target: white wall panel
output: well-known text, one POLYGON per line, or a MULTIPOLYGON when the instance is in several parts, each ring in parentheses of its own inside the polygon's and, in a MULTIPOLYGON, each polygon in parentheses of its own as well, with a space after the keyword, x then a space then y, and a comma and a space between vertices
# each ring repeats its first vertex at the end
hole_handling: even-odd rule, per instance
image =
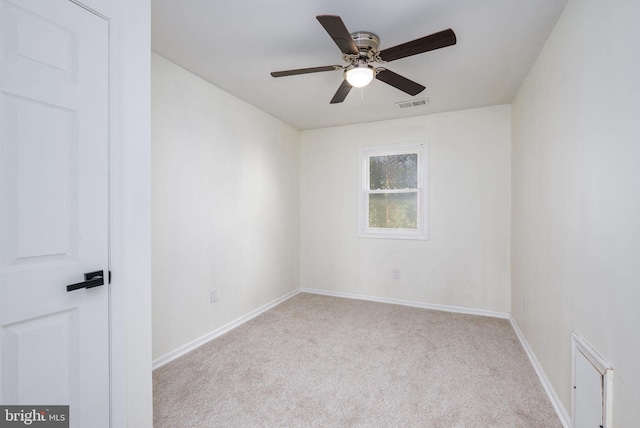
POLYGON ((510 309, 510 106, 498 106, 472 110, 302 132, 301 163, 301 287, 506 312, 510 309), (429 150, 428 241, 358 238, 359 147, 364 147, 427 140, 429 150), (393 271, 398 271, 400 278, 393 279, 393 271))
POLYGON ((640 370, 637 361, 640 350, 640 337, 634 330, 640 323, 639 301, 640 255, 640 167, 640 57, 636 54, 640 37, 640 3, 636 1, 572 0, 568 4, 513 104, 512 257, 512 307, 513 315, 566 409, 571 406, 571 332, 579 332, 615 369, 613 420, 618 427, 636 426, 640 418, 640 370))
POLYGON ((152 65, 153 289, 153 355, 156 359, 298 288, 299 273, 299 131, 228 94, 159 56, 152 55, 152 65), (218 289, 218 302, 210 303, 210 289, 218 289))

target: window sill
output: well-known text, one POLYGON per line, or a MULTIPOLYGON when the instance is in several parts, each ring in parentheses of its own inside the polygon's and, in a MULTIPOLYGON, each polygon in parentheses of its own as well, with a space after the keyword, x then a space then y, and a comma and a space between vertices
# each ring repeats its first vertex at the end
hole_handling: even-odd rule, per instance
POLYGON ((382 230, 369 229, 369 230, 358 233, 358 237, 362 238, 385 239, 413 240, 428 240, 428 236, 426 232, 419 231, 413 230, 398 230, 380 229, 382 230))

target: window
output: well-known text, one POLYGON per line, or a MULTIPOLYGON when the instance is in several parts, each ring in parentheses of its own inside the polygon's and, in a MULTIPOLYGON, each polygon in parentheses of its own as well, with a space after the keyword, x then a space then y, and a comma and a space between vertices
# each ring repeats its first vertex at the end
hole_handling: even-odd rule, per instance
POLYGON ((425 142, 401 144, 388 146, 361 148, 360 153, 360 225, 359 236, 377 238, 410 239, 427 239, 427 146, 425 142))

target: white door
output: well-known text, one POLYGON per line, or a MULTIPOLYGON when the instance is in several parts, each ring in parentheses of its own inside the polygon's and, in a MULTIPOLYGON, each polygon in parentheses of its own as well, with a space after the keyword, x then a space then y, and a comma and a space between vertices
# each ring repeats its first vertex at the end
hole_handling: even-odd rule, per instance
POLYGON ((109 102, 108 97, 108 22, 68 0, 0 0, 0 393, 0 405, 69 405, 71 427, 109 427, 109 284, 67 292, 67 285, 84 281, 84 274, 97 271, 108 273, 109 102))
POLYGON ((574 398, 575 407, 574 422, 574 428, 603 428, 603 376, 598 370, 580 350, 575 350, 575 355, 574 368, 575 372, 574 398))

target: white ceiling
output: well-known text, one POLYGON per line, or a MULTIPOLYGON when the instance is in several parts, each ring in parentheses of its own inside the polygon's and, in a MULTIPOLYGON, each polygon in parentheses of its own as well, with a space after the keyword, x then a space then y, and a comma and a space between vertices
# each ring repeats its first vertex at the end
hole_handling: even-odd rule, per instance
POLYGON ((204 0, 152 0, 152 47, 153 51, 241 99, 301 130, 451 111, 499 104, 510 103, 554 26, 568 0, 204 0), (339 15, 350 32, 371 31, 381 38, 380 50, 449 28, 457 34, 457 45, 387 63, 385 67, 427 87, 425 91, 414 97, 376 80, 362 90, 354 88, 343 103, 330 105, 330 101, 343 79, 341 71, 335 71, 276 78, 270 76, 271 71, 339 64, 343 64, 340 51, 315 17, 322 14, 339 15), (400 110, 395 103, 428 97, 429 105, 400 110))

